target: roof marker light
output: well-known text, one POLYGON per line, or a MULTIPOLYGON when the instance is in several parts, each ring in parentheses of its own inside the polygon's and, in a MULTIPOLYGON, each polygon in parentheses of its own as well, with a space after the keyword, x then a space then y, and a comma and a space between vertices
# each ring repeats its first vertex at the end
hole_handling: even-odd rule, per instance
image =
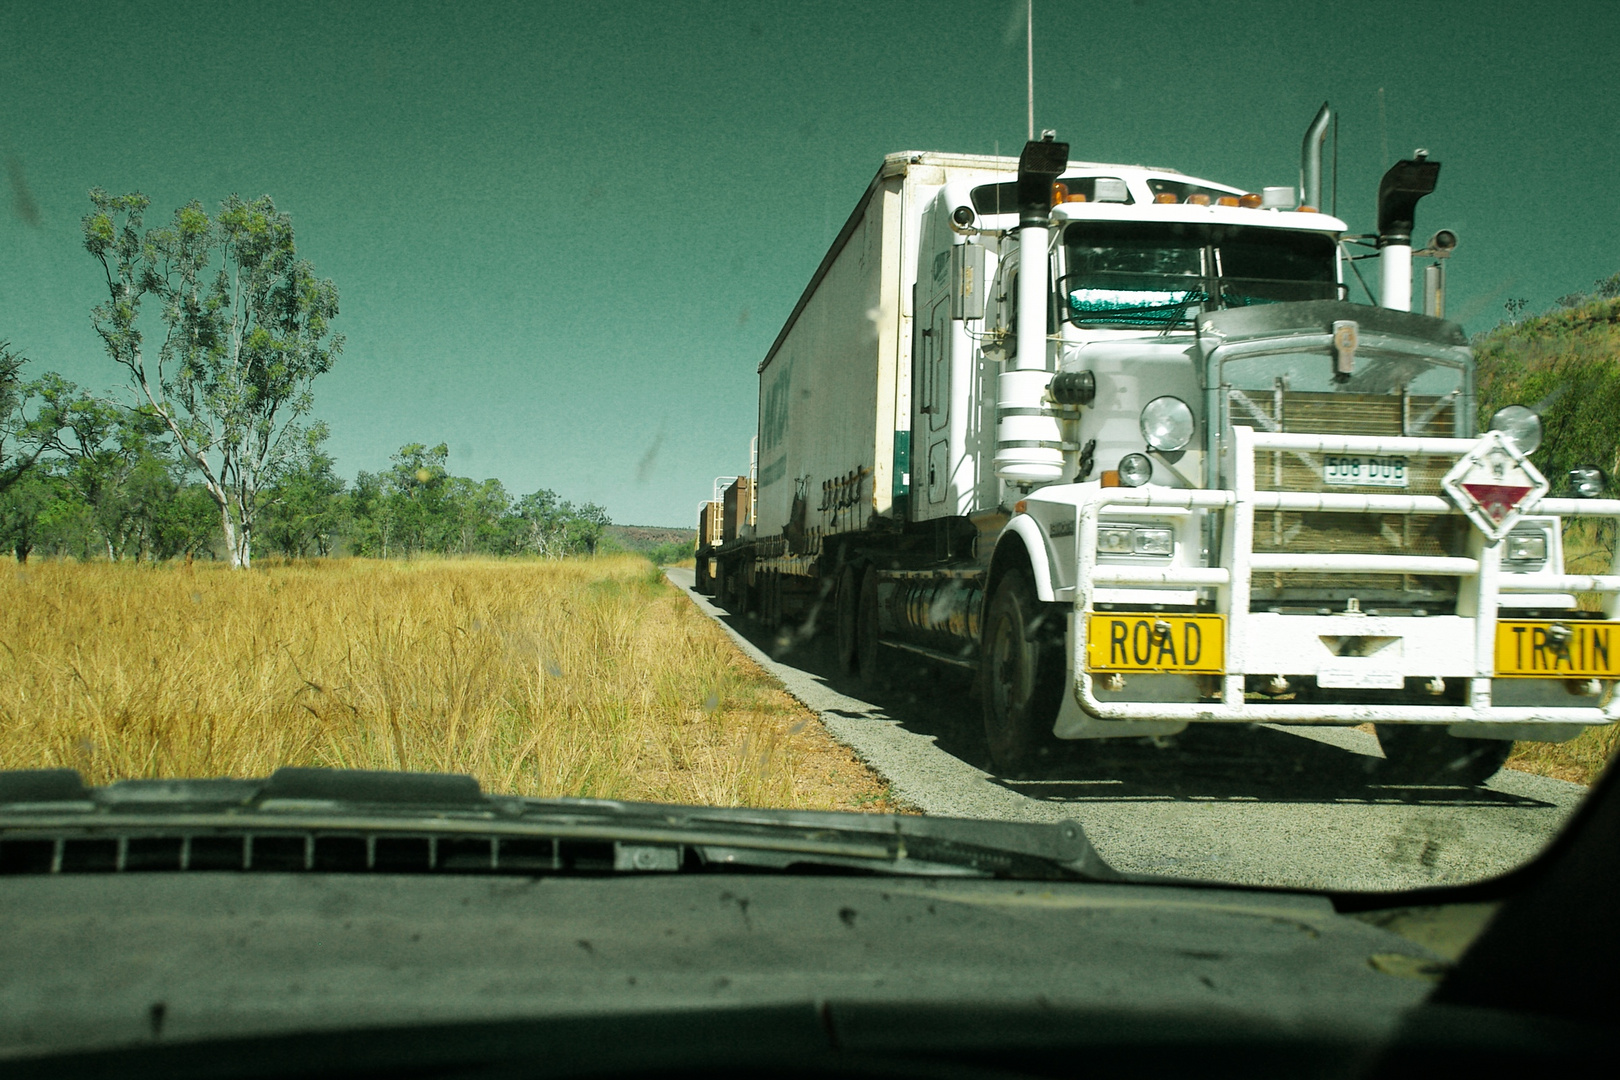
POLYGON ((1262 206, 1262 195, 1250 192, 1243 195, 1237 200, 1238 204, 1245 208, 1258 208, 1262 206))
POLYGON ((1236 207, 1240 205, 1240 199, 1236 196, 1222 196, 1217 199, 1217 204, 1221 206, 1232 207, 1236 207))
POLYGON ((1201 205, 1205 206, 1210 205, 1210 198, 1207 194, 1201 193, 1195 193, 1187 196, 1186 203, 1190 205, 1201 205))
POLYGON ((1154 202, 1160 204, 1173 204, 1178 202, 1176 195, 1171 192, 1160 192, 1155 197, 1154 202))

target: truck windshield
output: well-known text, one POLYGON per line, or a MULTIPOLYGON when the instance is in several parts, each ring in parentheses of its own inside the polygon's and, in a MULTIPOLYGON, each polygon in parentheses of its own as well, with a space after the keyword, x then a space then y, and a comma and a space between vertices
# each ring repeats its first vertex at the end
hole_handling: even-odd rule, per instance
POLYGON ((1085 222, 1072 224, 1064 232, 1065 273, 1060 281, 1070 320, 1076 324, 1169 327, 1186 320, 1198 308, 1238 307, 1281 301, 1336 298, 1335 245, 1329 236, 1243 226, 1217 226, 1170 222, 1085 222))

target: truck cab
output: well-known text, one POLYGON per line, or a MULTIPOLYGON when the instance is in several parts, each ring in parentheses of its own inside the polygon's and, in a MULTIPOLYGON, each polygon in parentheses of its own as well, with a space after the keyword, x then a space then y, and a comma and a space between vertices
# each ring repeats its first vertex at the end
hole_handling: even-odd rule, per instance
MULTIPOLYGON (((1481 436, 1477 429, 1472 357, 1458 325, 1402 309, 1398 295, 1379 306, 1348 301, 1346 224, 1324 214, 1192 179, 1118 168, 1110 202, 1072 198, 1070 185, 1095 188, 1103 178, 1060 176, 1042 230, 1023 209, 1015 242, 1008 218, 992 219, 1000 257, 985 316, 983 355, 1003 368, 996 398, 996 464, 1010 516, 989 560, 982 658, 987 734, 1000 762, 1013 766, 1037 751, 1047 731, 1067 739, 1172 734, 1191 722, 1375 723, 1389 757, 1410 756, 1414 775, 1489 775, 1516 739, 1569 739, 1586 723, 1613 722, 1616 667, 1607 658, 1617 577, 1572 579, 1562 573, 1561 518, 1615 515, 1616 502, 1545 499, 1550 487, 1530 462, 1540 430, 1522 408, 1481 436), (1051 280, 1045 330, 1017 310, 1031 275, 1051 280), (1045 356, 1018 358, 1017 339, 1045 339, 1045 356), (1580 590, 1607 596, 1603 611, 1581 609, 1580 590), (1064 633, 1031 633, 1043 611, 1064 633)), ((1409 229, 1413 199, 1399 177, 1422 159, 1395 167, 1395 225, 1409 229)), ((1410 232, 1379 237, 1398 256, 1410 260, 1410 232)))

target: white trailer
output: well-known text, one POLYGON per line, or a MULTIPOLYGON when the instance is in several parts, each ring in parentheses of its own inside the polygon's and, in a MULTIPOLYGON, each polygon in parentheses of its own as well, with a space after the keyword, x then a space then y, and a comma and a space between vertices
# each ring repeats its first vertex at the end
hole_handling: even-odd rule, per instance
POLYGON ((1350 303, 1353 237, 1345 223, 1318 210, 1323 108, 1306 139, 1300 186, 1251 192, 1157 168, 1074 162, 1052 137, 1029 143, 1020 159, 915 152, 888 156, 761 363, 755 514, 716 555, 722 600, 773 625, 832 626, 841 665, 876 678, 903 656, 976 670, 989 746, 999 769, 1025 768, 1052 740, 1175 734, 1189 723, 1375 724, 1396 778, 1476 782, 1497 769, 1516 739, 1560 740, 1620 717, 1619 575, 1564 574, 1561 520, 1572 515, 1620 517, 1596 469, 1558 478, 1559 499, 1532 463, 1540 422, 1526 407, 1502 409, 1482 436, 1476 428, 1472 357, 1460 327, 1410 309, 1413 216, 1440 168, 1421 153, 1389 170, 1378 193, 1379 303, 1350 303), (1579 593, 1601 594, 1603 610, 1581 610, 1579 593))

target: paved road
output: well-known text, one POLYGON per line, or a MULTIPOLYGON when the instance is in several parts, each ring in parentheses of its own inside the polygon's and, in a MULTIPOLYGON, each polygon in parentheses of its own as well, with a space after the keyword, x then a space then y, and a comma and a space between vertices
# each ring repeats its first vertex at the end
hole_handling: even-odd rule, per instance
POLYGON ((1486 787, 1393 788, 1380 783, 1377 739, 1353 729, 1195 726, 1172 741, 1121 740, 1062 743, 1032 779, 1004 779, 991 774, 976 701, 970 699, 966 675, 930 667, 908 673, 902 689, 873 689, 837 672, 823 635, 806 640, 791 632, 767 635, 750 619, 738 620, 693 591, 691 570, 669 570, 669 577, 800 701, 818 713, 830 732, 883 775, 898 796, 927 813, 1035 821, 1078 820, 1103 857, 1122 870, 1307 888, 1390 889, 1475 880, 1514 867, 1537 853, 1586 792, 1581 786, 1503 769, 1486 787))

